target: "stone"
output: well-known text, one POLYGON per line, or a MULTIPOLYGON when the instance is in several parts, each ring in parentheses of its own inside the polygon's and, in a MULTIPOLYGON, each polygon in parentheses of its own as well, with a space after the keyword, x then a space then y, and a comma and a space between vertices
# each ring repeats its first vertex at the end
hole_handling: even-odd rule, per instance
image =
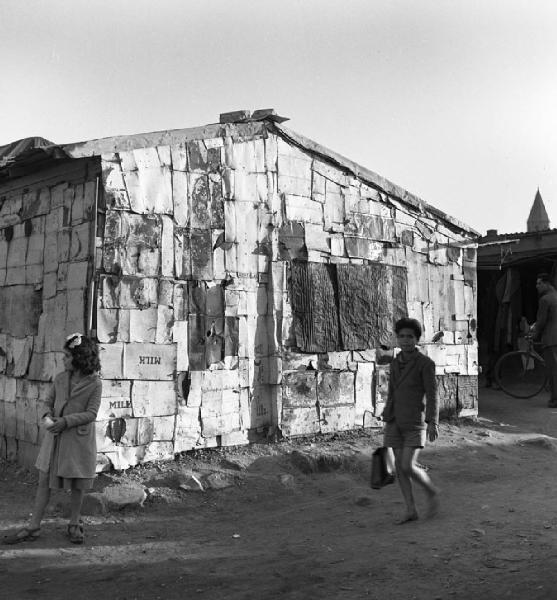
POLYGON ((147 496, 145 489, 143 486, 136 484, 131 483, 127 484, 118 484, 109 486, 104 489, 103 495, 108 507, 111 508, 120 509, 131 506, 142 506, 147 496))
POLYGON ((235 485, 238 476, 236 474, 221 472, 215 472, 206 476, 203 480, 207 489, 212 489, 217 490, 226 488, 235 485))
POLYGON ((102 493, 94 492, 93 493, 85 494, 83 500, 82 508, 81 509, 81 513, 88 516, 103 515, 107 513, 108 509, 106 497, 102 493))

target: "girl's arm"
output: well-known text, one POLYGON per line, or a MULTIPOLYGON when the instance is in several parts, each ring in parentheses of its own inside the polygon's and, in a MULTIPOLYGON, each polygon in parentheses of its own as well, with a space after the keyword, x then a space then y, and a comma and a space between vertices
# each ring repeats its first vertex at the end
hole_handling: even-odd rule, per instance
POLYGON ((72 413, 64 416, 63 419, 67 428, 76 427, 80 425, 84 425, 89 423, 95 421, 100 405, 102 393, 102 384, 100 379, 95 382, 95 387, 90 396, 85 411, 77 413, 72 413))

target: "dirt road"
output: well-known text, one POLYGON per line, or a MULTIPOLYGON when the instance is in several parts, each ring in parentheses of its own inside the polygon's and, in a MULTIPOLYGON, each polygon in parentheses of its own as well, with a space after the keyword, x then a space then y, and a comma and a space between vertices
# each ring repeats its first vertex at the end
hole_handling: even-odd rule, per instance
MULTIPOLYGON (((167 488, 167 492, 153 496, 142 508, 86 518, 86 545, 73 547, 64 536, 66 520, 51 512, 39 541, 12 547, 0 546, 0 587, 2 598, 18 600, 75 598, 116 600, 205 599, 326 599, 429 600, 442 599, 483 600, 504 599, 552 600, 557 598, 557 438, 557 410, 545 408, 545 398, 524 401, 508 398, 501 392, 481 390, 481 419, 476 423, 442 424, 440 441, 426 448, 420 459, 444 493, 440 516, 400 526, 392 524, 404 508, 396 485, 375 492, 368 487, 370 449, 379 444, 379 434, 343 436, 336 439, 238 450, 225 456, 240 458, 249 466, 239 474, 235 485, 219 491, 188 492, 167 488), (292 450, 344 456, 343 468, 328 472, 304 474, 292 459, 292 450)), ((31 507, 34 477, 5 465, 0 476, 0 527, 5 530, 24 522, 31 507)), ((153 483, 154 470, 144 469, 140 475, 147 486, 153 483)))

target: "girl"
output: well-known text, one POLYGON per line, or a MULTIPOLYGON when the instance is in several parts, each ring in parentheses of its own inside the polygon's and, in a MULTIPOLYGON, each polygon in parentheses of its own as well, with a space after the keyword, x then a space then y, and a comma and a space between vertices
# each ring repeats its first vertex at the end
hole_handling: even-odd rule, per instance
POLYGON ((98 348, 94 341, 79 333, 69 335, 64 346, 64 371, 55 377, 52 390, 45 402, 47 411, 42 417, 46 429, 35 466, 39 469, 39 479, 33 512, 29 525, 4 539, 4 543, 11 544, 35 540, 39 537, 43 515, 50 499, 51 489, 71 489, 71 516, 67 531, 71 543, 82 544, 84 539, 83 525, 80 516, 84 492, 92 488, 95 476, 96 448, 95 422, 101 399, 102 387, 98 372, 100 368, 98 348))

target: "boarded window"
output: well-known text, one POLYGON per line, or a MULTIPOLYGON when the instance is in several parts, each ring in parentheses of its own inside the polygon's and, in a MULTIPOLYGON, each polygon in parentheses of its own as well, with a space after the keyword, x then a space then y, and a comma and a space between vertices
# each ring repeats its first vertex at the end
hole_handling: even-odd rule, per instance
POLYGON ((380 264, 366 265, 329 265, 317 263, 293 262, 291 268, 291 293, 295 324, 296 344, 302 352, 326 352, 338 350, 357 350, 376 347, 382 344, 391 345, 394 322, 407 314, 406 297, 406 270, 401 267, 380 264))
POLYGON ((326 352, 339 350, 339 338, 338 305, 336 295, 336 277, 334 266, 319 263, 293 262, 291 266, 291 289, 292 305, 295 316, 295 332, 298 347, 307 352, 326 352))

